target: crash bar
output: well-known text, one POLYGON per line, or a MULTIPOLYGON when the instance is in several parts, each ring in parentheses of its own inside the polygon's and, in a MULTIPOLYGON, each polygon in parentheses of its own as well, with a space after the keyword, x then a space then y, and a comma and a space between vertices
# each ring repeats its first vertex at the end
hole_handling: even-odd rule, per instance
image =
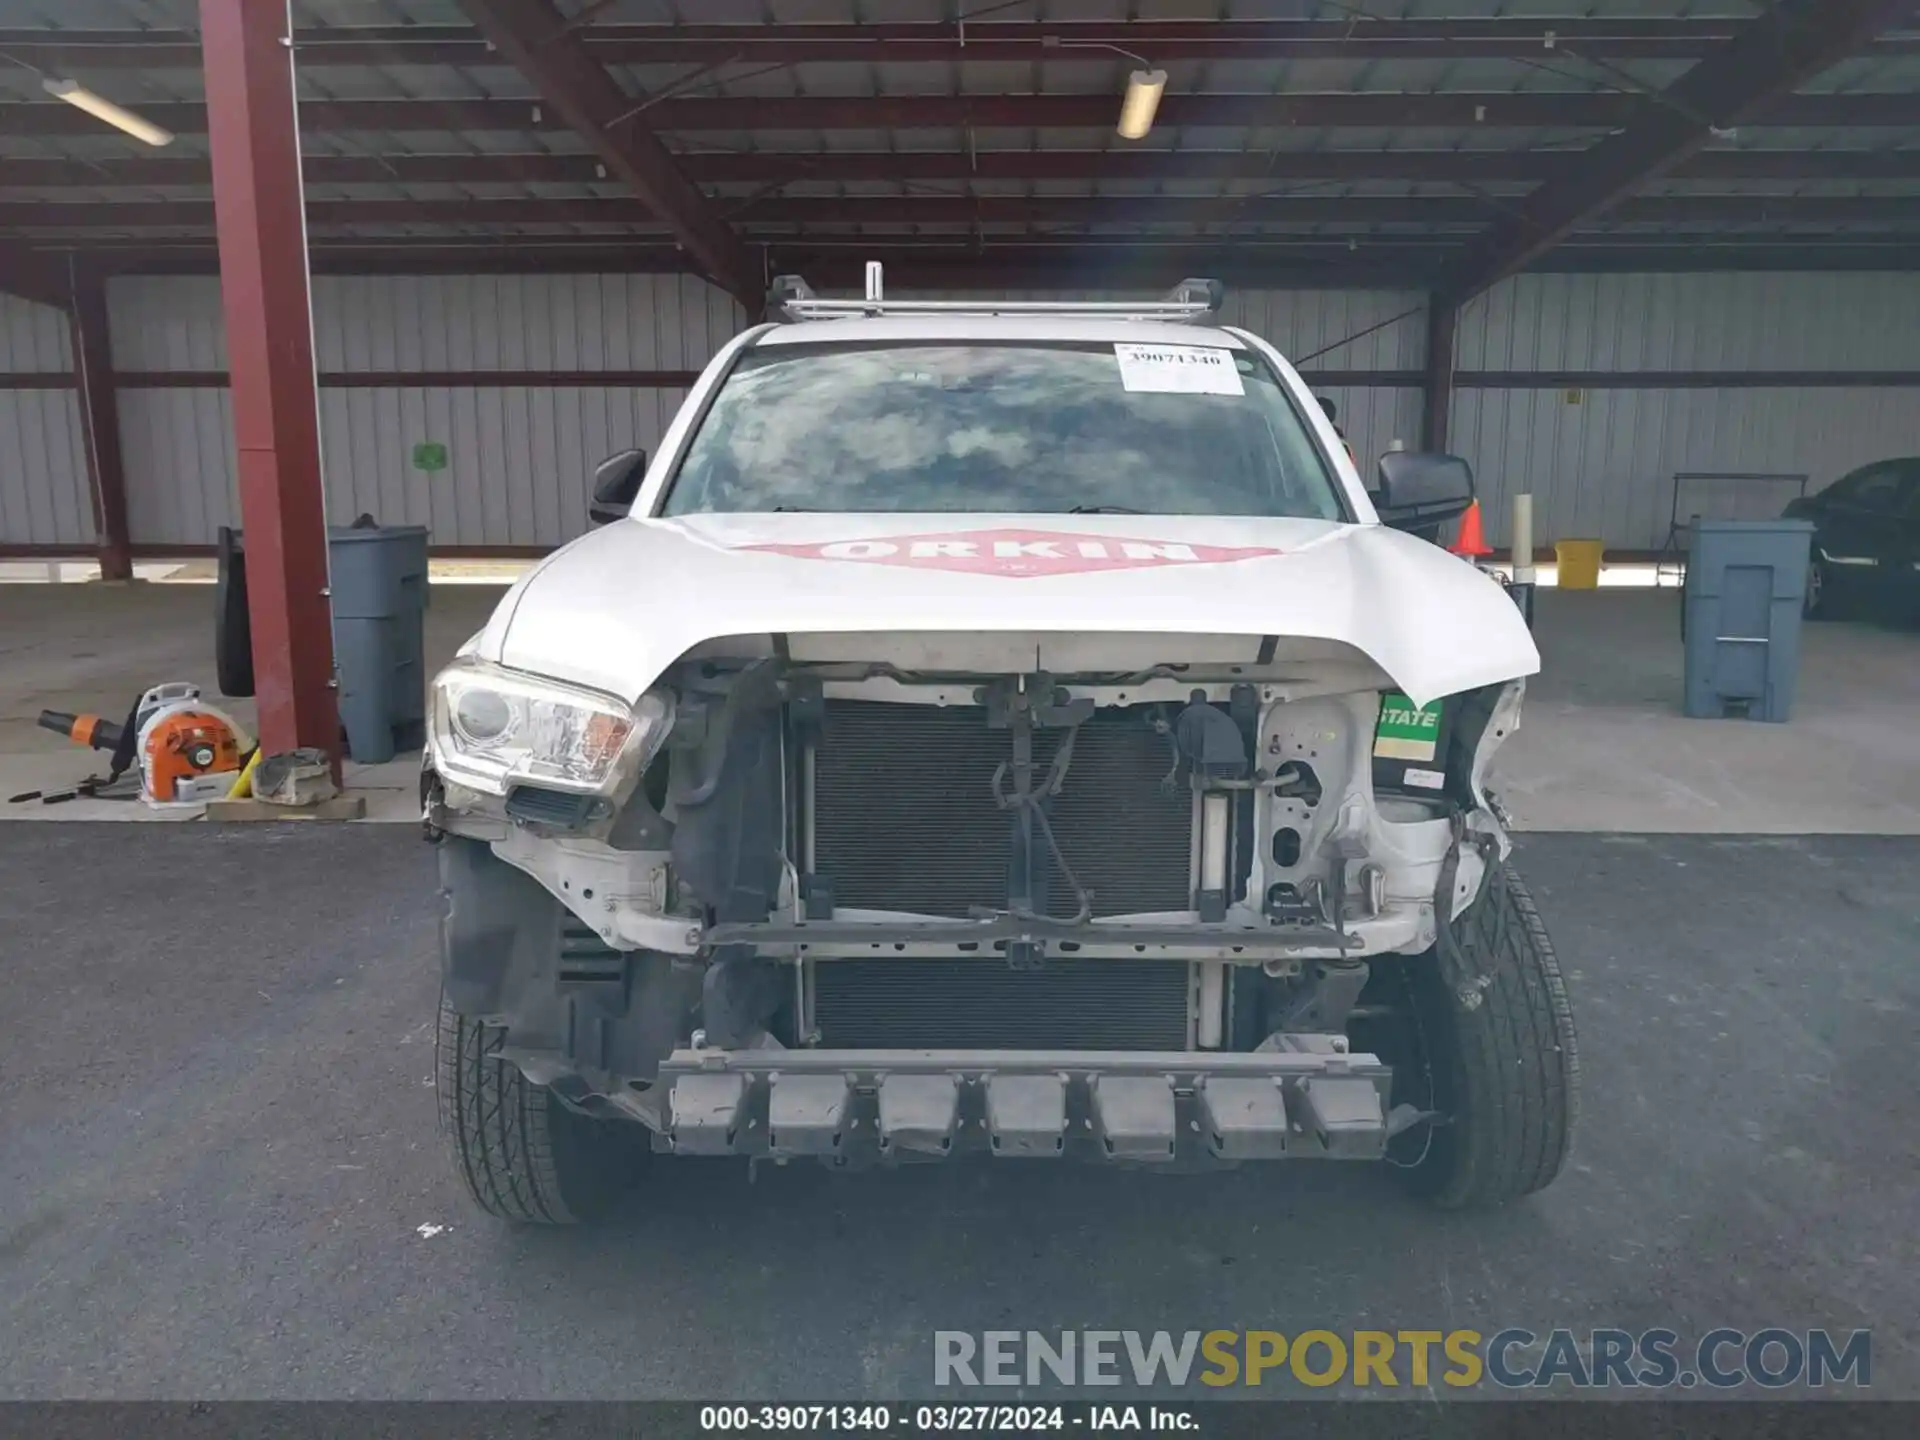
POLYGON ((1051 301, 886 299, 876 276, 877 265, 869 265, 866 299, 820 298, 801 276, 776 276, 769 290, 767 312, 770 318, 792 322, 851 318, 940 314, 994 316, 1042 315, 1171 322, 1198 322, 1217 316, 1224 301, 1224 285, 1219 280, 1199 278, 1184 279, 1160 301, 1051 301))

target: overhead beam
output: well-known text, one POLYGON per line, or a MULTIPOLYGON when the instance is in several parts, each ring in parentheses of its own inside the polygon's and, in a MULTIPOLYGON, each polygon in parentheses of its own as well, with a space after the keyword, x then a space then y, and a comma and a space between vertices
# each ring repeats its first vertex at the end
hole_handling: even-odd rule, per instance
MULTIPOLYGON (((1015 237, 971 241, 884 238, 833 243, 794 238, 769 242, 768 264, 775 273, 842 274, 846 285, 857 286, 863 260, 883 260, 889 273, 986 274, 1004 288, 1056 278, 1060 284, 1089 285, 1085 275, 1132 267, 1157 285, 1187 274, 1214 274, 1242 288, 1360 284, 1402 289, 1433 283, 1460 254, 1459 241, 1362 239, 1356 246, 1328 238, 1261 236, 1223 244, 1135 237, 1038 244, 1015 237)), ((690 269, 684 252, 657 241, 607 237, 557 236, 454 240, 443 237, 340 239, 317 236, 309 247, 313 272, 326 275, 680 273, 690 269)), ((1572 240, 1544 257, 1537 268, 1565 273, 1686 273, 1740 271, 1920 271, 1920 231, 1878 235, 1775 238, 1684 236, 1572 240)), ((116 274, 213 274, 217 263, 208 241, 151 239, 90 244, 91 261, 116 274)))
MULTIPOLYGON (((1203 127, 1458 128, 1619 128, 1661 115, 1665 108, 1648 96, 1614 92, 1531 92, 1167 94, 1158 113, 1159 124, 1203 127)), ((643 113, 648 129, 661 132, 769 130, 922 130, 1068 128, 1111 131, 1118 108, 1115 95, 1097 94, 984 95, 679 97, 663 99, 643 113)), ((559 131, 575 128, 566 115, 582 110, 578 95, 559 89, 553 97, 477 100, 363 100, 302 102, 301 124, 308 133, 485 131, 499 133, 559 131)), ((1920 92, 1890 91, 1781 95, 1752 114, 1750 124, 1799 128, 1864 128, 1920 125, 1920 92)), ((100 134, 100 122, 74 108, 50 101, 0 105, 0 134, 47 137, 100 134)), ((205 108, 186 102, 142 104, 140 113, 178 134, 205 134, 205 108)), ((613 107, 601 123, 635 106, 601 69, 604 85, 592 87, 596 97, 613 107)), ((578 59, 567 70, 586 78, 575 38, 563 42, 578 59)))
MULTIPOLYGON (((701 184, 767 184, 808 179, 832 183, 876 181, 1246 179, 1275 184, 1298 181, 1393 180, 1432 183, 1541 183, 1579 170, 1582 152, 1487 150, 1152 151, 1090 150, 759 152, 680 151, 675 160, 687 178, 701 184)), ((595 155, 520 154, 307 155, 303 171, 309 184, 450 184, 603 183, 611 173, 595 155)), ((1849 150, 1714 150, 1695 155, 1671 172, 1676 179, 1713 181, 1822 180, 1865 181, 1920 180, 1920 149, 1849 150)), ((205 187, 210 170, 204 159, 141 158, 83 163, 67 159, 0 157, 0 195, 10 188, 205 187)))
MULTIPOLYGON (((737 206, 728 216, 734 225, 750 229, 792 225, 1179 224, 1207 226, 1301 224, 1483 227, 1502 207, 1482 196, 1268 196, 1252 197, 910 196, 762 197, 737 206)), ((649 201, 626 198, 513 198, 313 200, 306 204, 307 223, 316 230, 350 226, 617 225, 671 230, 649 201)), ((1726 225, 1920 225, 1920 195, 1852 196, 1681 195, 1638 198, 1577 222, 1575 230, 1603 224, 1726 225)), ((70 236, 78 232, 211 227, 213 204, 199 199, 131 202, 0 202, 0 231, 32 228, 70 236)))
POLYGON ((765 289, 762 269, 705 195, 679 171, 674 157, 653 131, 648 118, 599 61, 588 55, 550 0, 461 0, 462 8, 504 58, 516 67, 542 98, 671 231, 698 266, 751 311, 757 311, 765 289))
MULTIPOLYGON (((1382 19, 1069 22, 975 21, 963 28, 944 23, 691 25, 600 23, 577 31, 585 52, 606 64, 711 64, 738 55, 744 63, 1023 61, 1111 65, 1112 53, 1080 47, 1105 43, 1141 50, 1154 61, 1223 59, 1533 58, 1554 50, 1611 59, 1695 59, 1733 35, 1741 21, 1727 18, 1382 19)), ((500 63, 478 31, 461 25, 342 26, 296 32, 297 59, 304 68, 401 64, 481 66, 500 63)), ((196 37, 180 32, 86 31, 51 36, 43 29, 0 30, 0 48, 44 70, 199 68, 196 37)), ((1875 46, 1888 54, 1920 50, 1915 36, 1901 35, 1875 46)))
POLYGON ((1515 273, 1705 147, 1715 133, 1762 115, 1778 115, 1783 105, 1817 98, 1790 93, 1871 41, 1879 33, 1913 14, 1913 0, 1782 0, 1684 74, 1632 123, 1583 153, 1580 170, 1545 184, 1498 224, 1444 287, 1455 305, 1515 273))

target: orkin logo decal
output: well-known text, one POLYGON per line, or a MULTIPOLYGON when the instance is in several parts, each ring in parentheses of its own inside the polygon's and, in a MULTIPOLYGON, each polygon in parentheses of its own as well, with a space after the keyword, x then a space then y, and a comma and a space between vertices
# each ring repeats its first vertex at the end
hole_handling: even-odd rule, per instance
POLYGON ((1176 565, 1214 564, 1281 555, 1281 550, 1261 547, 1233 547, 1077 533, 1000 529, 852 539, 805 544, 770 544, 746 546, 741 549, 802 558, 935 569, 1013 577, 1028 577, 1176 565))

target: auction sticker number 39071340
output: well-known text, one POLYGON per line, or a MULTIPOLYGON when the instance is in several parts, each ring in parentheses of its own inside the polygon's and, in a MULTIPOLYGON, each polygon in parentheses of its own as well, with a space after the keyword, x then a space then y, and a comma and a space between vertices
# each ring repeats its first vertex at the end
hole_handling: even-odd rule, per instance
POLYGON ((1212 347, 1163 345, 1118 344, 1114 347, 1124 389, 1130 392, 1228 395, 1237 397, 1245 393, 1231 350, 1212 347))

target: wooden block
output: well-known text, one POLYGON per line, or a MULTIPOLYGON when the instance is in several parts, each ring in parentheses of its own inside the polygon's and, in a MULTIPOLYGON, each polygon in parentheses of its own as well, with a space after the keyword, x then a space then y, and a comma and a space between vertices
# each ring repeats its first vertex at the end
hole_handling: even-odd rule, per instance
POLYGON ((206 807, 206 820, 223 822, 331 820, 342 821, 363 819, 366 811, 365 796, 355 794, 337 796, 310 806, 281 806, 254 799, 221 799, 209 801, 206 807))

